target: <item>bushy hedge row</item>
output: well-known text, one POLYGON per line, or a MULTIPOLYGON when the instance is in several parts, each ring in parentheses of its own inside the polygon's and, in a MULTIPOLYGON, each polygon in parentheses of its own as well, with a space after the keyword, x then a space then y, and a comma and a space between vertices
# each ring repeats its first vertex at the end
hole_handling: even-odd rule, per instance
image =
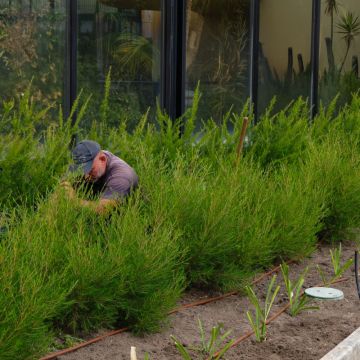
MULTIPOLYGON (((360 136, 360 97, 354 96, 352 103, 335 116, 332 112, 334 103, 309 125, 307 104, 300 99, 282 112, 273 116, 266 114, 257 125, 249 128, 242 160, 236 165, 236 147, 244 114, 228 115, 220 127, 209 120, 199 133, 194 133, 199 95, 195 95, 194 104, 180 121, 173 123, 159 111, 156 124, 151 126, 145 115, 133 132, 128 132, 124 123, 117 129, 106 127, 106 109, 102 111, 104 116, 86 135, 68 121, 48 125, 41 131, 47 112, 36 112, 27 93, 16 110, 14 103, 5 103, 0 126, 2 141, 0 147, 1 225, 0 261, 0 359, 32 359, 47 351, 57 331, 84 333, 102 327, 129 325, 137 332, 157 330, 186 287, 195 286, 223 289, 241 288, 250 276, 279 260, 305 256, 313 251, 319 238, 339 240, 351 235, 360 222, 360 136), (81 136, 99 141, 103 147, 119 155, 136 168, 141 180, 140 189, 110 217, 101 217, 66 199, 57 184, 68 164, 71 139, 77 131, 81 136)), ((81 119, 85 107, 78 111, 81 119)))

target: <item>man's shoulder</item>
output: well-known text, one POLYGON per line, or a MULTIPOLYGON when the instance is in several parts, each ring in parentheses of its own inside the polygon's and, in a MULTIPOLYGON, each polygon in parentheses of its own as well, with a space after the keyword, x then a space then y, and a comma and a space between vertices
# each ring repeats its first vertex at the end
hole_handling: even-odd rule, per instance
POLYGON ((105 190, 102 198, 106 199, 113 199, 120 196, 120 197, 128 195, 132 189, 137 187, 138 183, 138 177, 134 169, 123 160, 115 155, 108 151, 104 152, 109 160, 106 177, 105 190))
POLYGON ((107 157, 110 160, 117 160, 115 159, 121 160, 123 159, 119 159, 121 158, 111 152, 107 150, 103 150, 103 152, 107 157))
POLYGON ((107 156, 108 162, 108 169, 110 170, 117 167, 128 166, 130 167, 124 160, 107 150, 103 150, 104 154, 107 156))
POLYGON ((108 176, 117 175, 123 175, 123 176, 132 178, 133 176, 137 176, 134 169, 127 163, 124 160, 110 152, 111 151, 104 151, 104 152, 108 158, 109 162, 107 168, 108 176))

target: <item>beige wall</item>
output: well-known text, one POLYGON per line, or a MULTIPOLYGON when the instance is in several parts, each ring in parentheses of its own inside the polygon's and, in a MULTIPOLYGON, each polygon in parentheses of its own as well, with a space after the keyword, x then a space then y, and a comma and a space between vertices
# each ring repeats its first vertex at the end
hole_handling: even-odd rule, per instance
MULTIPOLYGON (((260 41, 262 42, 264 54, 267 58, 271 68, 276 70, 281 76, 285 73, 287 68, 287 48, 292 46, 294 55, 294 68, 298 72, 297 55, 300 52, 303 56, 305 66, 310 60, 311 22, 312 0, 261 0, 260 31, 260 41)), ((328 64, 326 53, 325 37, 330 37, 330 17, 324 14, 325 5, 323 0, 322 3, 321 34, 320 43, 320 54, 321 72, 328 64)), ((334 35, 334 52, 336 64, 340 64, 344 56, 346 48, 345 42, 341 39, 341 35, 336 33, 337 30, 335 26, 334 35)), ((356 13, 360 18, 360 0, 342 0, 341 5, 340 12, 344 12, 346 7, 346 9, 356 13)), ((351 59, 353 55, 357 55, 360 61, 360 36, 358 36, 352 46, 346 64, 346 69, 349 70, 351 66, 351 59)), ((335 25, 338 21, 338 17, 335 16, 335 25)))
POLYGON ((297 62, 297 54, 302 53, 305 67, 310 60, 310 47, 309 45, 311 37, 311 0, 262 0, 260 11, 260 40, 263 46, 264 55, 268 60, 271 69, 275 69, 280 76, 286 73, 288 57, 288 47, 293 47, 294 62, 294 66, 296 70, 298 69, 297 62))

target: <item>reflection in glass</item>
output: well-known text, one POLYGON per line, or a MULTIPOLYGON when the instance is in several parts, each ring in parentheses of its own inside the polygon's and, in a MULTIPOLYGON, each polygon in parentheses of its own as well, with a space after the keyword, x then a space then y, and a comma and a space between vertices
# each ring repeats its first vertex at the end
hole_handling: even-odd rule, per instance
POLYGON ((159 94, 161 22, 160 0, 137 1, 123 0, 103 0, 97 1, 79 0, 78 10, 79 28, 79 37, 78 46, 79 50, 78 69, 79 89, 83 88, 85 92, 93 94, 92 103, 90 110, 90 120, 97 118, 98 107, 103 97, 105 77, 111 68, 110 113, 107 122, 111 125, 116 125, 122 120, 135 124, 141 115, 150 107, 154 108, 156 104, 156 98, 159 94))
POLYGON ((325 106, 339 93, 338 106, 342 105, 351 100, 351 93, 356 92, 360 89, 359 68, 360 46, 360 2, 357 0, 347 0, 346 2, 335 0, 325 0, 322 9, 321 27, 320 70, 320 99, 325 106))
POLYGON ((216 121, 220 121, 224 115, 231 107, 234 112, 240 112, 248 97, 248 61, 249 47, 248 43, 249 31, 249 0, 188 0, 187 19, 187 33, 186 62, 187 80, 186 87, 187 105, 190 105, 194 91, 199 81, 202 95, 199 111, 200 117, 205 120, 211 117, 216 121))
POLYGON ((260 42, 259 75, 259 114, 263 113, 275 95, 277 99, 274 109, 276 111, 286 106, 294 99, 300 96, 308 98, 310 94, 310 88, 311 70, 310 66, 311 36, 312 0, 264 0, 260 2, 260 42))
POLYGON ((54 1, 38 0, 0 0, 0 100, 7 99, 24 92, 32 81, 31 94, 35 100, 40 100, 44 103, 51 104, 62 101, 63 91, 64 54, 65 48, 65 0, 54 1))

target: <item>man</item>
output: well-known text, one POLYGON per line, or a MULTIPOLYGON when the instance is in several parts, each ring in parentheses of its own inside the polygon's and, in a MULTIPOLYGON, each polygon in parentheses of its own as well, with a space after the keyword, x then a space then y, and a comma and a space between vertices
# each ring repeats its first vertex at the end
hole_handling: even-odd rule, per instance
MULTIPOLYGON (((101 149, 99 143, 89 140, 83 140, 76 146, 72 152, 72 156, 74 164, 70 166, 70 172, 79 172, 82 176, 82 182, 90 187, 93 195, 101 195, 98 201, 78 199, 81 205, 91 208, 98 213, 102 214, 114 207, 123 199, 130 194, 131 191, 137 187, 138 183, 138 177, 135 171, 127 163, 110 152, 101 149)), ((60 184, 67 190, 68 198, 77 199, 76 191, 68 181, 64 181, 60 184)))

